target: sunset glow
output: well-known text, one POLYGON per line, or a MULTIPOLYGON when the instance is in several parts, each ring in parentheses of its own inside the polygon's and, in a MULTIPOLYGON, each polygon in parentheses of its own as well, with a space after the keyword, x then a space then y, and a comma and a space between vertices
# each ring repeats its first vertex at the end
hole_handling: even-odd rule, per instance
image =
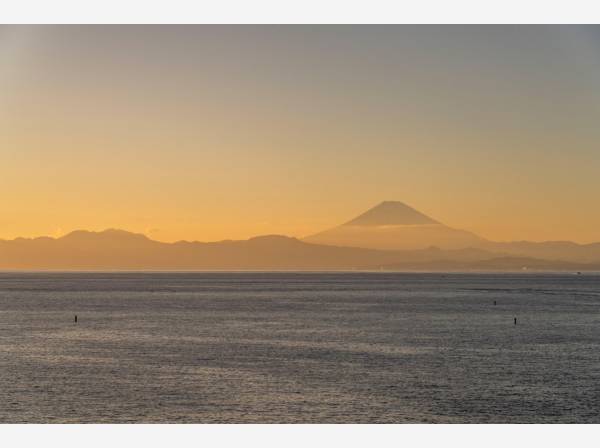
POLYGON ((46 235, 60 236, 76 229, 120 228, 145 234, 158 241, 242 239, 272 233, 304 237, 344 222, 383 200, 402 200, 449 226, 495 240, 543 240, 600 241, 600 208, 596 207, 600 172, 600 36, 595 28, 549 26, 428 27, 310 26, 284 27, 110 27, 9 26, 0 28, 0 188, 3 192, 0 239, 46 235))

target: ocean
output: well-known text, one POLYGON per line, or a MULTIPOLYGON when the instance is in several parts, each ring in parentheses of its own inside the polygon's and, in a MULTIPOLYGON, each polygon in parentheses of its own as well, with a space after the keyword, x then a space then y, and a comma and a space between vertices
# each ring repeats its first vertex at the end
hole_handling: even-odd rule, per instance
POLYGON ((0 422, 5 423, 557 423, 600 423, 600 275, 588 274, 245 273, 20 273, 0 272, 0 422))

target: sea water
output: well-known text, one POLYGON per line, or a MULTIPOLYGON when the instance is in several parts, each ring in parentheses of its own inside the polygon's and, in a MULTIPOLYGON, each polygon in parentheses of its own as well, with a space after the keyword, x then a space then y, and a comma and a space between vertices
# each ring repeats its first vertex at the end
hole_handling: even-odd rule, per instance
POLYGON ((600 275, 590 274, 421 274, 395 273, 6 273, 0 273, 0 422, 74 422, 381 423, 426 422, 465 423, 600 422, 600 275))

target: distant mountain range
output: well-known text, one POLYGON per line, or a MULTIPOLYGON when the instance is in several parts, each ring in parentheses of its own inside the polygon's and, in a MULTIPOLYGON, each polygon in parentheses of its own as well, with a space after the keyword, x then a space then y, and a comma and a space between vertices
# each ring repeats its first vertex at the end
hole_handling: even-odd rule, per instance
POLYGON ((500 271, 530 270, 577 271, 600 270, 600 243, 582 245, 570 242, 491 242, 466 231, 451 228, 400 202, 384 202, 347 223, 301 240, 277 235, 262 236, 240 241, 164 243, 152 240, 143 235, 110 228, 102 232, 74 231, 60 238, 44 237, 29 239, 0 240, 0 269, 109 270, 338 270, 465 271, 481 270, 500 271))

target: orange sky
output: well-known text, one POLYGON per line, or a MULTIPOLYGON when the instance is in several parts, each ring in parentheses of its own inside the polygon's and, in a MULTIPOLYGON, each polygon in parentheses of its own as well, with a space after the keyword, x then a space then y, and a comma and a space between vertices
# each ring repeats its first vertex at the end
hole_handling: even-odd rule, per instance
POLYGON ((142 232, 160 241, 235 239, 270 233, 304 236, 341 223, 384 200, 400 200, 450 226, 466 229, 491 239, 600 241, 600 208, 596 206, 600 183, 600 57, 600 35, 594 27, 217 27, 0 27, 0 188, 3 193, 0 238, 63 234, 74 229, 98 230, 113 227, 142 232))

